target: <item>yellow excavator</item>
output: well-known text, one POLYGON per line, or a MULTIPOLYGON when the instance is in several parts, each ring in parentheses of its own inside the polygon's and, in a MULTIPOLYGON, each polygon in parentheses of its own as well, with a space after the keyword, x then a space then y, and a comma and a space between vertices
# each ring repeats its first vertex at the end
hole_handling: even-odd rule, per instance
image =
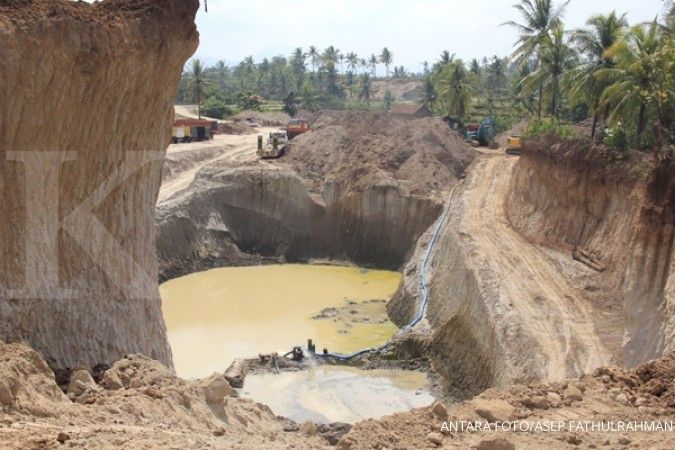
POLYGON ((506 151, 507 154, 516 155, 520 155, 522 148, 522 139, 520 135, 512 135, 507 138, 507 142, 506 151))

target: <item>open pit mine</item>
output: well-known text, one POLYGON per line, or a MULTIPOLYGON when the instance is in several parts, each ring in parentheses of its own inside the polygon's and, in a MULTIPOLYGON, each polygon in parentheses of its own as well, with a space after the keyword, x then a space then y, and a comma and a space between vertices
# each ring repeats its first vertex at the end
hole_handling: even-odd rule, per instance
POLYGON ((631 150, 623 154, 583 137, 567 139, 547 135, 524 139, 520 155, 472 145, 442 118, 380 112, 324 110, 302 112, 309 130, 287 141, 279 158, 259 158, 257 137, 284 127, 291 117, 278 113, 245 114, 204 142, 171 143, 175 117, 193 124, 190 109, 173 105, 184 65, 200 43, 195 21, 198 0, 111 0, 89 3, 60 0, 0 0, 0 448, 409 449, 670 448, 675 410, 675 184, 673 160, 631 150), (546 433, 514 432, 494 424, 512 422, 565 424, 546 433), (570 424, 587 420, 624 425, 616 433, 584 433, 570 424), (637 423, 658 424, 659 431, 625 429, 637 423), (489 425, 471 431, 448 428, 459 423, 489 425))

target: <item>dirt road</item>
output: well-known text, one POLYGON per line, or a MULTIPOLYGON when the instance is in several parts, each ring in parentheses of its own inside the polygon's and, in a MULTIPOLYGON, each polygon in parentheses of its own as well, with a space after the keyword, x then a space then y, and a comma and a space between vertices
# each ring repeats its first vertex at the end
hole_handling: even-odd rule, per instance
POLYGON ((552 379, 565 377, 572 373, 586 373, 610 360, 610 354, 600 340, 594 328, 591 305, 582 292, 571 285, 560 272, 554 260, 542 249, 528 241, 507 223, 505 208, 516 158, 491 151, 484 151, 473 167, 473 176, 468 177, 465 187, 469 206, 461 223, 461 230, 472 237, 480 258, 487 267, 491 280, 498 283, 500 300, 513 308, 529 332, 539 343, 548 360, 548 374, 552 379))
MULTIPOLYGON (((249 135, 216 135, 213 140, 202 142, 170 145, 167 151, 167 159, 169 166, 173 165, 175 169, 169 176, 165 176, 165 180, 161 186, 157 204, 161 204, 190 185, 201 168, 217 161, 225 161, 235 166, 255 163, 258 159, 256 154, 257 146, 257 133, 249 135)), ((275 129, 271 128, 260 128, 259 134, 264 135, 275 129)))

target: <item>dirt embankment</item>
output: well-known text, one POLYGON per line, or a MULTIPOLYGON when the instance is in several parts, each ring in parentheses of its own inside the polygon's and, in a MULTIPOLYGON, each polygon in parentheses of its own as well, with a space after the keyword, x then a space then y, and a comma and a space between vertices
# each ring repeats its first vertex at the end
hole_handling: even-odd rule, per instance
POLYGON ((656 166, 651 155, 635 153, 621 154, 583 140, 563 143, 542 139, 526 143, 522 157, 516 166, 507 211, 509 222, 528 239, 562 251, 584 261, 584 253, 599 265, 578 275, 579 284, 595 304, 620 310, 625 321, 620 326, 625 333, 620 358, 631 367, 671 350, 675 344, 675 258, 673 251, 675 228, 675 170, 668 159, 656 166))
POLYGON ((671 421, 675 419, 675 354, 650 362, 630 371, 613 368, 600 368, 591 375, 549 384, 516 385, 503 390, 488 390, 472 400, 450 406, 438 403, 433 406, 356 424, 343 436, 346 427, 323 427, 308 423, 299 425, 275 416, 268 407, 239 397, 222 375, 190 381, 180 379, 159 363, 141 355, 130 355, 92 374, 85 370, 77 370, 63 387, 58 386, 52 372, 38 353, 23 344, 0 343, 0 445, 3 449, 56 448, 60 447, 95 449, 124 448, 313 449, 369 450, 375 448, 469 448, 570 449, 580 445, 590 448, 667 448, 667 432, 590 432, 568 431, 571 423, 586 421, 671 421), (522 421, 526 424, 566 422, 562 430, 553 432, 449 431, 443 425, 477 422, 513 421, 522 421))
POLYGON ((0 2, 0 184, 3 200, 0 204, 0 338, 10 341, 26 340, 42 353, 53 367, 62 368, 110 362, 130 352, 143 352, 171 366, 171 355, 165 334, 156 279, 154 208, 161 177, 163 151, 168 143, 173 112, 172 99, 185 61, 198 45, 198 35, 193 20, 199 4, 197 0, 114 0, 92 4, 62 0, 6 1, 0 2))
MULTIPOLYGON (((429 276, 430 291, 429 306, 420 330, 429 330, 433 337, 430 346, 435 367, 444 376, 450 394, 461 398, 475 394, 490 386, 503 386, 527 380, 555 380, 582 375, 607 362, 633 365, 672 349, 673 341, 673 232, 672 169, 664 166, 650 173, 647 155, 634 155, 614 163, 604 149, 579 142, 554 143, 538 141, 529 143, 520 159, 487 150, 469 168, 468 177, 451 198, 449 218, 439 236, 429 276)), ((421 261, 429 241, 428 234, 419 241, 416 253, 406 266, 403 286, 389 306, 390 315, 401 325, 412 319, 421 296, 419 285, 421 261)))
POLYGON ((388 268, 399 268, 418 238, 433 222, 440 212, 445 190, 455 185, 476 152, 453 134, 443 122, 432 119, 405 121, 371 113, 344 113, 331 111, 319 114, 311 132, 294 139, 285 157, 277 161, 240 164, 226 159, 201 168, 188 188, 158 205, 158 249, 160 261, 160 279, 164 280, 194 271, 222 265, 243 264, 261 260, 302 261, 324 259, 388 268))

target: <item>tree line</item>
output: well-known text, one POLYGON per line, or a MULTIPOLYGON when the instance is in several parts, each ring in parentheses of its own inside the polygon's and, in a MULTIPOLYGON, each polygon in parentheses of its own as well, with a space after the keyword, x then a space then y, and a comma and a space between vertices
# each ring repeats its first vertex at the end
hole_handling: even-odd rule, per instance
MULTIPOLYGON (((299 109, 338 108, 373 108, 372 81, 378 77, 378 69, 383 65, 385 78, 421 80, 420 101, 437 114, 475 120, 485 115, 496 115, 499 121, 513 121, 526 115, 545 121, 554 128, 565 122, 576 122, 590 118, 593 138, 612 138, 617 146, 642 148, 674 140, 673 120, 675 79, 674 55, 675 9, 672 0, 664 1, 663 13, 649 23, 629 24, 625 15, 616 12, 590 17, 582 29, 566 29, 563 20, 567 1, 557 4, 552 0, 523 0, 514 6, 520 18, 501 24, 517 29, 519 37, 510 56, 462 60, 445 49, 434 63, 424 62, 422 73, 408 73, 404 66, 394 66, 394 53, 387 47, 365 58, 330 46, 320 51, 312 45, 306 50, 297 47, 290 57, 278 56, 256 62, 249 56, 233 67, 221 62, 206 68, 199 59, 192 60, 182 78, 177 101, 203 103, 202 109, 210 116, 222 117, 238 109, 261 108, 269 100, 275 101, 292 115, 299 109)), ((389 90, 377 107, 390 108, 396 99, 389 90)))
MULTIPOLYGON (((244 109, 257 109, 267 100, 280 101, 290 114, 299 108, 314 109, 321 107, 339 108, 349 106, 368 107, 372 99, 372 80, 378 77, 378 66, 384 65, 385 76, 400 79, 413 78, 414 74, 408 74, 404 66, 394 67, 394 53, 386 47, 364 59, 354 52, 343 52, 332 45, 321 51, 311 45, 307 51, 297 47, 290 57, 278 56, 264 59, 257 64, 250 55, 234 66, 228 66, 223 60, 210 67, 205 67, 200 59, 192 59, 183 75, 177 95, 177 101, 184 103, 198 102, 202 110, 210 116, 222 117, 232 112, 233 107, 244 109)), ((389 103, 394 100, 389 96, 389 103)))
POLYGON ((665 1, 663 14, 649 23, 629 24, 625 15, 614 12, 590 17, 583 28, 566 30, 563 19, 568 0, 557 5, 551 0, 523 0, 514 6, 521 18, 502 24, 515 28, 519 34, 513 54, 506 58, 494 57, 490 60, 464 62, 444 53, 432 73, 424 82, 424 102, 443 113, 463 117, 475 110, 486 114, 531 115, 540 120, 546 116, 554 127, 563 121, 577 122, 588 117, 592 118, 591 133, 593 138, 605 137, 621 148, 644 148, 674 142, 673 116, 675 101, 675 9, 672 1, 665 1), (598 132, 601 121, 605 136, 598 132))

